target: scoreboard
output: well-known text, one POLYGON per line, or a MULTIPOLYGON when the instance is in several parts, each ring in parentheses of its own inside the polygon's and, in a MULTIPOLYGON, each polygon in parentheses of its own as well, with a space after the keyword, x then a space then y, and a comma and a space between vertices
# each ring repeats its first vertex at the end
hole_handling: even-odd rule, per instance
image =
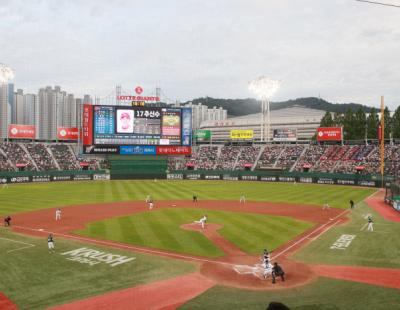
POLYGON ((83 142, 84 146, 100 147, 105 151, 107 145, 115 150, 121 146, 191 146, 192 126, 192 116, 191 109, 187 108, 128 106, 122 106, 84 105, 83 128, 83 142))

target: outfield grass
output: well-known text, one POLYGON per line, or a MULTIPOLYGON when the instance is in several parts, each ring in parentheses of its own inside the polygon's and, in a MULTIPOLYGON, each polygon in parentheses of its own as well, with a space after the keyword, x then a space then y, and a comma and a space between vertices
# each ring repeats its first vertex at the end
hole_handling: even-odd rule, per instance
POLYGON ((346 208, 350 199, 358 202, 375 191, 375 189, 333 185, 301 184, 294 186, 290 183, 246 182, 222 181, 181 181, 161 180, 157 182, 146 180, 117 180, 115 181, 99 181, 59 182, 20 184, 12 184, 8 188, 0 189, 0 215, 12 214, 31 210, 80 204, 98 203, 135 200, 144 200, 147 194, 151 194, 155 200, 190 200, 193 194, 197 195, 200 200, 239 200, 240 194, 245 193, 247 200, 264 201, 321 206, 325 202, 329 203, 331 207, 340 208, 346 208))
POLYGON ((346 310, 350 309, 355 310, 374 310, 399 309, 400 299, 398 290, 357 283, 324 278, 320 278, 315 282, 308 285, 292 289, 268 291, 259 292, 242 290, 219 286, 211 289, 180 307, 181 310, 211 309, 216 310, 229 310, 233 309, 250 310, 265 310, 268 305, 271 301, 278 301, 283 303, 288 306, 291 310, 336 310, 341 309, 346 310))
POLYGON ((169 208, 144 212, 129 216, 115 218, 89 223, 84 230, 75 231, 82 235, 103 239, 162 249, 182 253, 211 257, 222 256, 223 252, 204 236, 198 232, 184 230, 179 227, 183 224, 190 223, 207 214, 210 223, 224 225, 220 231, 221 235, 235 244, 243 251, 250 254, 258 254, 264 247, 272 250, 289 241, 307 229, 311 228, 314 224, 286 217, 254 214, 233 212, 191 209, 192 208, 178 209, 169 208))
POLYGON ((400 268, 400 224, 397 222, 390 222, 385 220, 376 212, 364 203, 360 203, 351 213, 351 222, 344 225, 335 227, 318 238, 318 239, 302 249, 294 257, 308 263, 321 264, 344 265, 354 265, 363 266, 400 268), (344 250, 330 249, 331 245, 343 234, 348 234, 356 236, 349 246, 344 250), (374 232, 370 232, 366 231, 365 226, 367 221, 365 217, 367 214, 371 214, 374 221, 374 232))
POLYGON ((111 291, 135 286, 184 274, 195 270, 194 264, 148 255, 85 244, 78 242, 56 238, 55 242, 56 248, 56 253, 50 255, 47 249, 47 239, 29 237, 13 233, 4 228, 0 228, 0 291, 10 298, 21 309, 44 309, 50 306, 77 300, 111 291), (109 253, 122 255, 137 258, 130 262, 113 267, 103 263, 91 266, 68 260, 60 253, 80 248, 84 247, 109 253), (32 243, 33 247, 17 250, 32 243), (6 251, 19 250, 11 252, 6 251))

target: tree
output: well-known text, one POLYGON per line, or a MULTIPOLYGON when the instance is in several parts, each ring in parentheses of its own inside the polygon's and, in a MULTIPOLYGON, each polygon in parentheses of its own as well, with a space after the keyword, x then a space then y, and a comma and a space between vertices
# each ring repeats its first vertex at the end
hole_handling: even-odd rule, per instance
POLYGON ((331 112, 327 111, 326 112, 322 119, 321 118, 320 127, 332 127, 334 124, 332 117, 331 112))
POLYGON ((355 114, 354 118, 354 122, 352 127, 353 129, 353 135, 354 133, 353 139, 359 140, 365 138, 366 128, 366 115, 362 108, 358 108, 355 114))
POLYGON ((379 120, 377 113, 375 108, 373 107, 370 112, 367 119, 367 138, 370 139, 377 139, 377 135, 379 120))
POLYGON ((398 106, 392 118, 392 130, 393 138, 400 139, 400 106, 398 106))
POLYGON ((344 139, 347 140, 351 140, 355 139, 355 127, 354 129, 355 118, 354 114, 351 108, 349 108, 346 112, 344 116, 343 123, 344 139))
POLYGON ((335 112, 334 115, 333 120, 334 126, 338 127, 342 127, 343 125, 343 114, 338 112, 335 112))

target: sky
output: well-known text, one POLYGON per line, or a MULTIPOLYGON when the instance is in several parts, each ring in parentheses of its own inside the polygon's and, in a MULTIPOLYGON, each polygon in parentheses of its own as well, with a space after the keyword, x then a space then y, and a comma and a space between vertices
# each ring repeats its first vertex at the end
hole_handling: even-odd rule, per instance
MULTIPOLYGON (((34 92, 48 85, 59 85, 68 92, 80 97, 84 94, 101 97, 108 96, 119 83, 126 93, 133 94, 135 86, 142 85, 145 95, 154 95, 155 86, 161 87, 164 100, 185 101, 204 96, 220 98, 243 98, 254 97, 248 89, 248 82, 260 76, 281 80, 281 86, 272 99, 277 101, 314 96, 333 102, 355 102, 379 107, 381 94, 385 96, 385 102, 392 110, 400 105, 400 8, 379 6, 351 0, 111 0, 52 0, 0 0, 0 61, 15 70, 15 86, 27 92, 34 92)), ((384 2, 400 5, 400 0, 380 0, 384 2)))

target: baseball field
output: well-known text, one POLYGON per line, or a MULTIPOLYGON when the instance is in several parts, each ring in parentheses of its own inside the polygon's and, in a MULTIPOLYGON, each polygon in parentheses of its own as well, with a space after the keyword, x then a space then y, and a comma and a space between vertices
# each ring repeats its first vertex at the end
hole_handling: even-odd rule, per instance
POLYGON ((215 181, 153 181, 115 181, 69 182, 13 185, 0 189, 0 216, 12 216, 12 226, 0 228, 0 309, 202 309, 265 309, 270 301, 281 301, 293 309, 400 309, 400 215, 382 203, 383 193, 370 188, 309 184, 215 181), (280 263, 286 274, 286 281, 272 284, 270 277, 263 279, 259 256, 266 247, 271 252, 272 260, 280 263), (55 252, 47 250, 47 235, 53 233, 55 241, 55 252), (366 226, 368 214, 374 219, 374 232, 368 231, 366 226), (144 200, 150 194, 154 200, 154 208, 150 210, 144 200), (206 214, 208 218, 205 229, 195 222, 206 214), (61 207, 62 219, 56 222, 54 211, 61 207), (348 210, 351 198, 357 204, 354 210, 348 210), (330 210, 321 210, 324 203, 330 204, 330 210), (245 195, 246 203, 239 203, 240 195, 245 195), (192 195, 198 196, 198 203, 192 202, 192 195))

